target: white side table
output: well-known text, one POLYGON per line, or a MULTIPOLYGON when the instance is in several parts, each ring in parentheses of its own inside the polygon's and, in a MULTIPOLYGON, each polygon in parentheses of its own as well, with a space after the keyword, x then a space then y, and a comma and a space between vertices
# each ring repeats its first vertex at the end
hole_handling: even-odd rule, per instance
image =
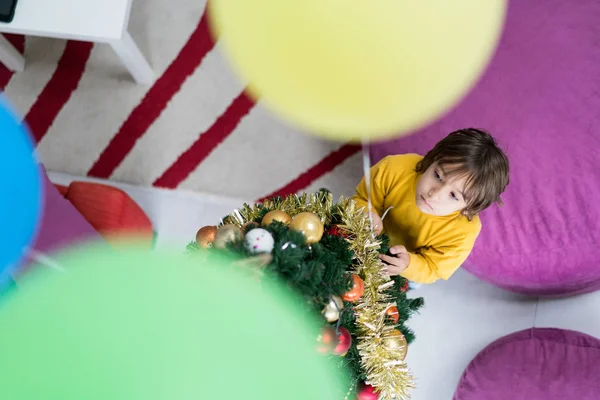
MULTIPOLYGON (((8 33, 103 43, 110 44, 136 82, 140 84, 151 84, 154 79, 154 74, 149 64, 129 34, 127 28, 132 0, 18 0, 14 18, 10 24, 0 23, 0 33, 8 33)), ((25 62, 22 56, 4 37, 0 36, 0 61, 9 69, 15 71, 23 70, 25 62)))

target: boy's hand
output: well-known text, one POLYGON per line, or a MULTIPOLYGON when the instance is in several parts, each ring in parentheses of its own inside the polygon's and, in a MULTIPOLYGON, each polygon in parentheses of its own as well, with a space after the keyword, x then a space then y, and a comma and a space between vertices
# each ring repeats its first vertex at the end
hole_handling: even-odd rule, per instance
POLYGON ((376 235, 376 236, 381 234, 383 230, 383 224, 382 220, 379 215, 376 212, 372 211, 371 214, 372 221, 374 234, 376 235))
POLYGON ((393 255, 391 256, 380 254, 380 259, 386 264, 381 270, 381 272, 389 276, 393 276, 398 275, 404 271, 408 266, 410 262, 410 255, 405 247, 398 245, 390 248, 389 253, 393 255))

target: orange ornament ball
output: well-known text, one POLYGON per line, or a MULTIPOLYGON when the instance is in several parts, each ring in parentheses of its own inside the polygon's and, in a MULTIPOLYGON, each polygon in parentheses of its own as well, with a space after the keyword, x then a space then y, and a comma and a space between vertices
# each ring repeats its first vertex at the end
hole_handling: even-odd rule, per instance
POLYGON ((399 311, 397 307, 395 306, 390 306, 386 311, 386 315, 392 320, 394 324, 398 323, 399 319, 399 311))
POLYGON ((196 242, 200 248, 207 248, 211 245, 214 240, 217 230, 217 226, 204 226, 197 232, 196 237, 196 242))
POLYGON ((364 291, 364 282, 358 275, 354 274, 352 276, 353 285, 351 289, 347 292, 341 296, 343 300, 351 302, 355 302, 363 295, 364 291))

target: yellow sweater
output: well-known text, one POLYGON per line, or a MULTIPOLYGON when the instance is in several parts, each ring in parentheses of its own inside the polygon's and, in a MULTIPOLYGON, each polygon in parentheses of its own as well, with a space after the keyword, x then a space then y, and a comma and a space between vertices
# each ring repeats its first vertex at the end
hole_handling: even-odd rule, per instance
MULTIPOLYGON (((439 279, 448 279, 467 258, 481 229, 480 219, 476 217, 470 221, 459 212, 442 217, 423 214, 416 205, 416 185, 420 175, 415 172, 416 164, 424 157, 414 154, 388 156, 371 168, 372 207, 381 217, 388 208, 393 206, 383 221, 384 231, 390 236, 390 245, 404 245, 410 253, 410 264, 401 275, 412 281, 420 283, 431 283, 439 279)), ((359 206, 367 208, 367 193, 364 177, 356 189, 357 194, 353 198, 359 206)))

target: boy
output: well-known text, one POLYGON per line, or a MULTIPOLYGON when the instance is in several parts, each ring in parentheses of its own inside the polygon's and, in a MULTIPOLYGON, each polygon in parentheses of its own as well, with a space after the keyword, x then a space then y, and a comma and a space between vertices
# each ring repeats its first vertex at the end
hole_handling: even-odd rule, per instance
MULTIPOLYGON (((384 229, 390 238, 390 255, 379 255, 385 264, 383 272, 389 275, 401 275, 411 281, 419 283, 432 283, 439 279, 448 279, 467 258, 481 229, 481 223, 478 214, 495 202, 500 203, 500 195, 509 183, 509 163, 507 157, 498 146, 494 138, 482 130, 471 128, 452 132, 423 157, 415 154, 388 156, 371 168, 372 211, 374 232, 379 235, 384 229), (381 217, 388 208, 390 214, 382 221, 381 217)), ((356 190, 357 194, 353 198, 359 206, 367 209, 367 190, 364 177, 356 190)))

